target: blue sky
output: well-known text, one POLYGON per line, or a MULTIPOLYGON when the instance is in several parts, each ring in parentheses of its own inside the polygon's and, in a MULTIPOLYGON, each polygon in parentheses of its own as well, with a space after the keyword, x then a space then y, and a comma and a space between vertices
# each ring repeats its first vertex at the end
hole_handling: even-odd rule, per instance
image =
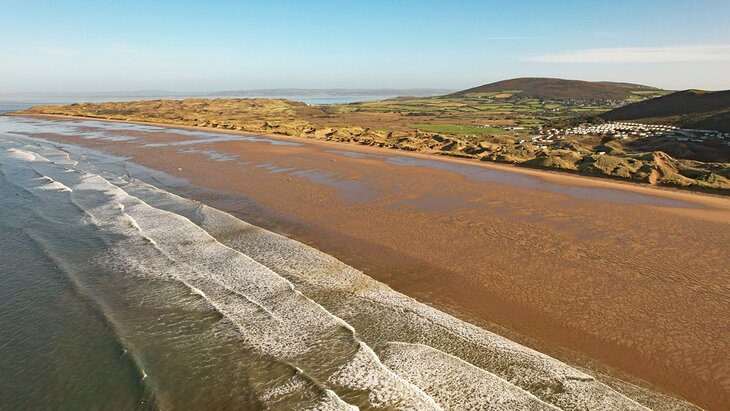
POLYGON ((64 1, 0 0, 0 92, 47 91, 124 91, 150 89, 197 91, 265 88, 408 88, 413 87, 462 88, 518 76, 538 76, 635 82, 675 89, 691 88, 730 89, 730 1, 432 1, 168 1, 64 1))

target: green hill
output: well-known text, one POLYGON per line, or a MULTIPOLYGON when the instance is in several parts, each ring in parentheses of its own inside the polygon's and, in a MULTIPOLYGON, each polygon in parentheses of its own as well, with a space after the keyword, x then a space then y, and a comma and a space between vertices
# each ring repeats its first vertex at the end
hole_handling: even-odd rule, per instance
POLYGON ((645 96, 662 95, 664 91, 656 88, 638 84, 609 82, 594 82, 553 78, 536 78, 527 77, 500 81, 452 93, 449 97, 462 97, 471 95, 500 93, 516 95, 520 97, 550 100, 628 100, 645 96))
POLYGON ((612 110, 601 115, 604 120, 617 121, 633 121, 645 123, 664 124, 673 125, 685 128, 716 130, 730 133, 730 90, 720 91, 684 90, 664 96, 634 103, 612 110))

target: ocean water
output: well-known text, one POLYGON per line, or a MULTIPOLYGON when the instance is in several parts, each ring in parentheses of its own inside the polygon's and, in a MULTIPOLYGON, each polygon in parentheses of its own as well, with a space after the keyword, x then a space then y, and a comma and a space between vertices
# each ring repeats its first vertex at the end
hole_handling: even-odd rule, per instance
POLYGON ((661 403, 681 409, 690 405, 651 391, 607 385, 586 372, 413 300, 324 253, 293 240, 262 229, 202 203, 180 197, 155 186, 150 172, 126 160, 86 149, 33 138, 23 134, 24 128, 39 119, 0 117, 0 329, 0 408, 221 409, 560 409, 646 409, 641 402, 661 403))

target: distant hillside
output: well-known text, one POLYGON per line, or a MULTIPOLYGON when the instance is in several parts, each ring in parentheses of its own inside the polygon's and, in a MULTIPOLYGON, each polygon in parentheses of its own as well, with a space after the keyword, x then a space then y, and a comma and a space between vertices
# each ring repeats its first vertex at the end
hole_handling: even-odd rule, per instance
POLYGON ((457 92, 449 95, 455 97, 461 97, 469 94, 506 92, 510 91, 523 97, 552 100, 587 100, 591 99, 610 100, 627 100, 637 95, 633 92, 644 93, 654 91, 661 92, 662 90, 644 85, 610 82, 593 82, 552 78, 531 78, 527 77, 506 80, 488 84, 457 92))
POLYGON ((686 90, 677 92, 664 96, 630 104, 604 113, 600 117, 606 120, 615 121, 631 120, 638 122, 669 124, 686 128, 719 130, 725 132, 730 132, 730 90, 713 92, 697 90, 686 90))
POLYGON ((441 95, 454 91, 446 89, 419 88, 411 89, 307 89, 291 88, 289 89, 262 89, 221 91, 208 94, 211 96, 262 97, 281 97, 300 96, 323 97, 360 96, 380 96, 384 97, 401 96, 408 96, 423 97, 441 95))

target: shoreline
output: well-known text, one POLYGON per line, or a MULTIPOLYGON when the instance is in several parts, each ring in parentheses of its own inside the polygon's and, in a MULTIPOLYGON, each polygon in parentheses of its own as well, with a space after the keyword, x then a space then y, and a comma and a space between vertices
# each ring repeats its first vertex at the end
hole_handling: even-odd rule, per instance
POLYGON ((154 126, 166 128, 194 131, 201 131, 248 136, 256 136, 314 144, 330 145, 337 147, 359 148, 357 151, 378 153, 382 154, 387 153, 474 166, 510 172, 537 177, 551 182, 585 186, 601 186, 609 188, 616 188, 639 193, 650 193, 668 198, 683 199, 695 198, 695 195, 709 199, 713 198, 726 199, 730 196, 730 190, 716 190, 657 185, 625 179, 587 175, 571 171, 553 168, 521 167, 516 164, 495 162, 421 151, 412 151, 394 148, 367 145, 354 142, 336 141, 316 138, 250 131, 233 130, 221 128, 192 126, 172 123, 111 119, 100 117, 76 116, 49 114, 4 113, 0 116, 12 116, 36 118, 99 121, 154 126))
MULTIPOLYGON (((396 262, 400 258, 398 253, 390 256, 378 254, 381 249, 368 246, 367 241, 374 241, 378 238, 362 238, 362 242, 353 241, 353 237, 343 237, 344 234, 359 236, 358 232, 340 232, 336 230, 344 230, 342 227, 329 227, 335 230, 334 232, 326 232, 316 230, 322 225, 311 225, 323 223, 312 220, 307 220, 308 217, 304 217, 296 214, 282 214, 284 217, 288 215, 296 221, 301 221, 304 226, 298 228, 294 226, 292 233, 294 238, 300 239, 303 235, 302 241, 333 255, 337 258, 356 267, 361 268, 370 269, 370 274, 374 274, 374 278, 383 281, 398 290, 414 297, 429 304, 437 307, 453 314, 458 313, 458 317, 482 326, 486 321, 498 324, 500 328, 506 329, 512 331, 517 334, 525 335, 527 339, 532 341, 537 340, 539 341, 546 336, 537 332, 539 328, 545 329, 548 334, 552 334, 553 339, 547 338, 545 342, 568 351, 577 352, 579 356, 583 356, 600 365, 604 365, 639 377, 651 382, 652 385, 657 385, 666 389, 676 394, 681 392, 675 384, 669 383, 661 378, 659 380, 648 378, 646 372, 648 365, 636 365, 625 367, 616 364, 631 365, 632 362, 638 362, 639 357, 635 357, 639 354, 635 347, 629 351, 627 351, 628 346, 621 350, 611 348, 612 343, 604 347, 607 351, 603 350, 599 350, 598 354, 584 351, 585 347, 598 347, 604 343, 600 343, 600 334, 594 335, 585 335, 575 334, 575 330, 567 332, 563 337, 560 334, 561 327, 555 326, 556 318, 537 313, 533 313, 520 305, 515 306, 514 301, 510 302, 509 294, 503 299, 490 302, 484 301, 485 299, 501 297, 498 287, 497 292, 477 289, 470 291, 461 288, 470 288, 472 279, 463 277, 463 274, 455 274, 445 269, 444 266, 436 265, 428 268, 427 274, 418 273, 415 283, 411 278, 412 274, 401 269, 408 268, 409 262, 403 263, 396 262), (506 323, 499 321, 500 317, 493 311, 499 309, 501 304, 506 304, 504 315, 511 316, 516 323, 506 323), (372 253, 383 258, 382 266, 368 267, 367 263, 373 259, 368 253, 372 253), (392 263, 396 264, 392 266, 396 273, 395 275, 392 270, 388 271, 388 263, 392 263), (344 242, 349 242, 350 247, 343 247, 337 244, 344 242), (438 295, 442 292, 447 292, 446 298, 438 295), (419 281, 423 281, 427 279, 423 286, 419 285, 419 281), (456 302, 458 305, 449 305, 449 301, 456 302), (600 354, 601 351, 609 354, 609 357, 600 354), (353 261, 358 262, 366 267, 359 266, 359 264, 353 264, 353 261), (436 282, 431 285, 428 284, 435 278, 436 282), (516 324, 522 324, 522 328, 514 326, 516 324), (336 252, 331 253, 332 246, 336 252), (554 327, 554 333, 549 332, 554 327), (412 291, 411 292, 403 291, 403 289, 412 291), (439 275, 444 278, 439 280, 439 275), (529 332, 525 333, 525 327, 529 332), (422 278, 427 275, 429 278, 422 278), (457 290, 452 288, 457 286, 457 290), (474 306, 469 306, 473 302, 474 306), (623 361, 621 357, 626 357, 623 361), (483 307, 479 308, 480 303, 483 307), (329 240, 323 237, 329 237, 329 240), (531 327, 535 327, 534 331, 531 327), (541 321, 544 324, 540 325, 541 321), (348 261, 348 254, 350 258, 348 261), (536 318, 533 314, 537 315, 536 318)), ((462 159, 456 159, 445 156, 433 155, 422 153, 414 153, 397 150, 392 155, 398 156, 403 155, 409 157, 423 158, 436 161, 473 166, 479 166, 486 169, 506 171, 536 177, 543 181, 565 185, 587 187, 601 187, 622 190, 620 191, 639 193, 649 195, 656 197, 666 198, 684 201, 704 207, 705 208, 681 208, 656 206, 657 213, 650 212, 646 209, 655 207, 644 204, 639 206, 635 205, 618 206, 609 204, 604 204, 601 200, 581 201, 576 201, 575 204, 581 211, 590 211, 593 209, 585 207, 595 207, 599 208, 597 216, 604 212, 599 209, 608 208, 617 209, 621 208, 631 212, 632 215, 642 209, 641 213, 627 220, 628 221, 634 218, 638 218, 637 222, 647 218, 652 221, 646 228, 655 227, 651 229, 656 231, 654 234, 671 235, 671 228, 673 224, 678 224, 681 219, 688 217, 696 224, 702 225, 701 220, 719 222, 726 224, 730 223, 728 220, 730 204, 726 198, 721 196, 703 195, 692 192, 685 192, 673 189, 668 190, 662 189, 656 190, 656 187, 648 186, 644 187, 636 186, 632 183, 628 183, 618 184, 615 182, 597 178, 585 178, 581 176, 572 176, 561 173, 546 173, 542 170, 524 169, 512 166, 474 161, 465 161, 462 159), (663 219, 650 214, 657 214, 664 215, 670 213, 676 216, 672 218, 668 229, 661 226, 667 223, 659 223, 663 219)), ((259 187, 269 185, 276 186, 273 184, 280 181, 286 184, 286 177, 282 178, 277 175, 271 175, 271 180, 265 180, 259 181, 255 178, 253 179, 240 175, 240 171, 236 171, 230 167, 229 163, 217 163, 205 160, 203 156, 197 155, 193 158, 196 160, 191 163, 190 157, 181 157, 175 154, 176 149, 154 149, 150 148, 140 151, 135 149, 135 144, 105 142, 100 140, 79 140, 79 145, 84 146, 84 145, 93 147, 96 145, 103 147, 114 148, 119 152, 129 153, 132 161, 150 167, 154 165, 158 166, 153 168, 171 173, 184 178, 192 178, 191 183, 214 189, 233 194, 245 195, 250 192, 256 201, 264 201, 264 205, 268 207, 273 207, 274 214, 263 218, 278 218, 281 216, 276 213, 283 208, 275 202, 271 202, 271 200, 281 199, 281 192, 274 186, 272 193, 272 187, 259 187), (236 178, 230 182, 240 180, 245 187, 241 189, 236 189, 230 184, 223 184, 220 180, 226 177, 231 178, 236 178), (216 171, 215 175, 219 175, 221 177, 215 177, 209 173, 213 170, 205 171, 207 163, 208 168, 214 167, 216 171), (135 157, 145 153, 157 153, 152 157, 135 157), (185 168, 184 170, 178 169, 178 164, 185 168), (200 160, 200 165, 192 166, 200 160)), ((233 134, 251 136, 265 136, 273 138, 271 139, 287 140, 305 143, 311 147, 297 151, 298 148, 272 148, 265 144, 249 143, 232 141, 216 143, 215 148, 230 153, 245 153, 248 155, 249 150, 253 150, 252 154, 256 154, 256 158, 260 154, 264 157, 259 161, 266 161, 267 158, 275 158, 283 153, 296 154, 290 159, 281 158, 282 161, 298 161, 301 159, 293 157, 309 157, 317 159, 317 162, 329 168, 338 168, 345 167, 350 168, 350 166, 359 167, 367 173, 373 173, 373 175, 383 176, 390 175, 394 173, 399 174, 413 174, 417 172, 411 169, 420 167, 406 167, 393 171, 394 167, 371 159, 364 159, 354 160, 331 154, 326 153, 328 148, 335 148, 364 153, 371 153, 383 155, 387 155, 389 152, 377 147, 364 146, 359 144, 351 144, 322 140, 298 137, 294 137, 275 135, 267 135, 259 133, 242 132, 229 130, 183 126, 173 126, 165 124, 136 122, 128 122, 117 120, 113 122, 137 124, 146 124, 158 126, 174 131, 175 129, 186 130, 204 131, 208 132, 233 134), (316 151, 324 151, 318 158, 312 154, 316 151), (330 161, 336 161, 336 163, 330 163, 330 161), (320 162, 326 161, 325 164, 320 162)), ((291 203, 298 204, 295 208, 304 208, 303 214, 314 212, 317 213, 322 211, 317 211, 315 205, 320 201, 324 201, 323 205, 330 201, 334 201, 333 212, 340 214, 347 210, 341 209, 335 210, 340 202, 337 198, 332 197, 332 189, 327 187, 318 187, 310 182, 303 180, 297 182, 297 186, 286 185, 285 191, 287 196, 291 196, 291 203), (302 195, 292 191, 292 189, 302 191, 302 195), (312 197, 316 201, 312 204, 312 197)), ((501 185, 500 183, 476 183, 468 181, 465 177, 457 175, 443 176, 443 174, 454 174, 442 171, 424 170, 419 171, 422 179, 429 179, 431 176, 436 177, 442 177, 456 186, 456 192, 462 187, 469 187, 472 189, 482 184, 487 184, 488 188, 493 184, 496 186, 492 189, 499 191, 495 194, 498 198, 500 193, 509 194, 511 197, 510 191, 521 192, 533 190, 536 197, 533 201, 538 205, 543 201, 551 202, 551 198, 556 196, 546 191, 542 191, 537 188, 533 189, 517 188, 511 189, 509 185, 501 185)), ((514 239, 504 243, 499 243, 493 244, 483 250, 486 256, 491 256, 491 258, 485 257, 489 264, 495 266, 495 270, 511 269, 510 267, 511 261, 500 262, 491 260, 494 258, 499 258, 499 254, 507 252, 510 253, 518 252, 515 256, 519 255, 530 256, 526 258, 534 258, 537 256, 544 259, 553 258, 549 256, 556 251, 551 251, 549 247, 543 250, 538 242, 536 246, 522 245, 519 247, 527 247, 528 252, 531 247, 535 247, 534 252, 522 253, 518 250, 502 250, 497 247, 497 254, 491 255, 488 249, 501 244, 503 246, 514 243, 514 239), (507 265, 503 264, 510 263, 507 265)), ((447 257, 457 264, 453 269, 457 269, 459 265, 466 263, 468 259, 471 259, 474 253, 470 251, 474 246, 482 247, 486 247, 486 244, 478 243, 466 243, 463 247, 459 245, 464 240, 470 240, 471 238, 462 239, 450 237, 448 233, 453 232, 457 234, 458 230, 452 230, 447 233, 439 234, 442 239, 449 239, 447 244, 456 241, 448 246, 455 249, 456 253, 450 253, 451 257, 447 257), (466 255, 461 254, 466 253, 466 255)), ((497 238, 504 236, 510 237, 512 232, 516 232, 518 236, 527 235, 533 236, 538 235, 544 239, 539 241, 550 241, 551 236, 560 234, 561 232, 551 228, 543 234, 536 232, 526 232, 522 234, 523 230, 519 225, 524 225, 525 221, 509 219, 510 223, 504 228, 509 231, 498 231, 491 235, 497 235, 497 238)), ((426 250, 426 254, 421 253, 420 255, 425 258, 428 264, 434 264, 444 259, 438 255, 431 255, 430 250, 440 247, 438 242, 427 246, 426 250)), ((410 212, 403 216, 410 219, 404 221, 409 222, 404 229, 411 229, 407 226, 412 225, 414 229, 421 224, 416 220, 417 215, 410 212)), ((83 117, 82 117, 64 116, 71 120, 83 121, 88 120, 104 122, 109 120, 83 117)), ((560 282, 550 283, 557 280, 546 278, 545 283, 539 287, 547 286, 556 287, 564 287, 560 282)), ((484 278, 489 278, 489 275, 500 273, 498 272, 493 273, 488 269, 480 268, 476 268, 484 278)), ((357 218, 343 217, 344 221, 345 227, 353 222, 358 221, 357 218)), ((389 230, 393 230, 386 225, 376 224, 375 221, 369 227, 380 226, 384 230, 383 235, 389 230)), ((596 252, 614 254, 610 249, 603 249, 600 247, 594 247, 596 252)), ((564 267, 574 270, 577 268, 571 266, 576 264, 581 265, 581 261, 575 260, 564 267)), ((562 290, 558 294, 554 294, 553 297, 570 295, 568 293, 577 291, 562 290)), ((40 116, 34 115, 30 117, 45 117, 57 121, 60 116, 40 116)), ((336 214, 327 214, 322 214, 324 220, 330 219, 336 216, 336 214)), ((478 214, 466 213, 465 218, 471 219, 479 216, 478 214)), ((465 269, 467 271, 474 269, 480 265, 469 264, 465 269)), ((534 297, 539 299, 548 298, 545 302, 550 303, 549 296, 541 297, 535 294, 534 297)), ((652 248, 652 243, 657 240, 653 240, 647 245, 638 245, 642 247, 652 248)), ((216 204, 210 204, 225 211, 237 211, 214 205, 216 204)), ((409 243, 405 248, 401 247, 401 251, 407 251, 412 248, 409 243)), ((617 218, 625 219, 620 213, 616 216, 608 216, 612 219, 617 218)), ((257 176, 269 178, 267 173, 253 174, 257 176)), ((518 267, 519 269, 511 275, 521 275, 522 268, 518 267)), ((549 272, 559 273, 559 269, 551 267, 549 272)), ((422 268, 420 264, 412 265, 416 271, 422 268)), ((618 261, 622 260, 619 254, 611 258, 618 261)), ((476 233, 470 232, 471 233, 458 234, 469 237, 476 233)), ((631 280, 632 276, 625 279, 617 278, 617 281, 631 280)), ((389 243, 381 244, 389 247, 396 246, 389 243)), ((398 210, 393 210, 388 212, 396 215, 398 210)), ((700 241, 697 246, 704 245, 705 240, 700 241)), ((499 220, 486 220, 495 223, 500 223, 499 220)), ((650 292, 645 298, 654 298, 650 292)), ((588 239, 588 241, 597 241, 601 238, 595 239, 588 239)), ((697 402, 697 398, 690 398, 691 401, 697 402)), ((361 214, 361 218, 372 218, 361 214)), ((633 253, 623 254, 634 257, 633 253)), ((527 267, 523 269, 529 271, 533 269, 527 267)), ((669 278, 676 274, 668 273, 669 278)), ((685 238, 685 234, 691 234, 680 231, 685 238)), ((517 258, 518 262, 526 257, 517 258)), ((405 237, 415 240, 417 237, 405 237)), ((665 373, 667 371, 660 371, 660 375, 665 373)), ((283 225, 285 226, 290 223, 286 221, 283 225)), ((661 248, 657 250, 662 255, 661 248)), ((521 281, 518 276, 515 281, 521 281)), ((685 319, 684 321, 691 321, 690 318, 685 319)), ((437 218, 430 215, 430 219, 437 218)), ((534 229, 541 226, 535 226, 531 228, 534 229)), ((402 230, 400 233, 396 231, 397 234, 402 235, 402 230)), ((287 213, 291 213, 291 210, 286 210, 287 213)), ((504 216, 497 216, 501 219, 505 217, 504 216)), ((428 223, 428 220, 423 220, 424 223, 428 223)), ((554 312, 553 315, 559 314, 559 312, 554 312)), ((567 257, 573 258, 569 253, 567 257)), ((114 153, 114 150, 106 152, 114 153)), ((533 210, 533 206, 527 210, 533 210)), ((543 226, 540 230, 546 230, 543 226)), ((591 245, 586 242, 585 246, 591 245)), ((579 244, 584 241, 580 239, 579 244)), ((635 291, 642 291, 640 288, 635 291)), ((285 204, 283 209, 287 209, 285 204)), ((506 217, 511 218, 511 214, 506 217)), ((579 287, 578 292, 582 292, 579 287)), ((541 209, 535 209, 536 212, 541 209)), ((689 220, 688 224, 693 222, 689 220)), ((478 248, 477 251, 483 251, 478 248)), ((609 263, 613 264, 609 259, 609 263)), ((619 273, 611 273, 615 275, 619 273)), ((64 139, 59 140, 64 142, 64 139)), ((608 268, 612 267, 609 264, 608 268)), ((355 216, 358 214, 351 214, 355 216)), ((547 352, 542 349, 539 350, 547 352)), ((509 279, 508 281, 514 281, 509 279)))
MULTIPOLYGON (((672 403, 671 395, 667 396, 664 392, 657 387, 649 385, 644 386, 643 383, 639 385, 651 391, 644 391, 638 387, 634 385, 637 382, 630 379, 626 379, 619 376, 621 374, 608 374, 610 375, 599 374, 599 372, 593 368, 588 367, 588 369, 579 366, 580 367, 576 367, 581 371, 585 372, 590 375, 595 376, 597 380, 612 388, 607 391, 611 394, 613 391, 617 391, 621 394, 626 395, 630 399, 636 401, 636 397, 640 397, 647 401, 645 397, 641 397, 641 394, 645 392, 648 397, 651 397, 651 401, 655 401, 657 403, 665 403, 663 402, 672 403), (619 378, 619 380, 615 380, 614 378, 619 378)), ((81 160, 85 158, 93 162, 94 157, 99 160, 100 158, 103 163, 105 157, 96 157, 96 151, 87 150, 75 151, 76 149, 70 147, 76 147, 69 145, 64 145, 62 150, 59 150, 59 152, 75 153, 77 156, 81 153, 86 154, 74 158, 81 160)), ((135 176, 137 176, 138 165, 136 163, 126 162, 125 160, 121 159, 124 162, 130 167, 135 176)), ((43 145, 47 144, 51 147, 55 146, 54 142, 47 140, 39 140, 32 141, 34 142, 38 142, 43 145)), ((225 243, 224 236, 220 237, 216 237, 226 245, 236 249, 235 241, 231 244, 225 243)), ((506 334, 502 332, 497 332, 497 334, 503 337, 506 337, 513 342, 520 344, 516 340, 509 338, 510 334, 506 334)), ((371 319, 370 315, 369 315, 362 318, 367 324, 371 319)), ((472 357, 472 361, 479 358, 490 358, 490 355, 484 356, 472 357)), ((536 350, 547 355, 556 359, 559 359, 559 357, 554 357, 542 350, 536 350)), ((201 229, 204 225, 194 217, 190 219, 199 223, 197 224, 201 224, 201 229)), ((575 367, 575 365, 563 360, 562 361, 570 367, 575 367)), ((360 324, 360 323, 353 322, 351 318, 345 317, 351 321, 347 323, 358 324, 358 329, 360 324)), ((596 385, 589 380, 583 380, 592 385, 596 385)), ((196 209, 200 209, 194 204, 192 204, 191 207, 196 209)), ((228 222, 234 226, 236 225, 232 220, 228 222)), ((152 192, 157 192, 157 188, 152 188, 152 192)), ((258 258, 254 257, 258 261, 262 256, 258 254, 258 258)), ((152 204, 159 205, 153 199, 152 204)), ((164 191, 160 186, 154 186, 156 187, 164 191)), ((543 358, 541 355, 537 354, 539 358, 543 358)), ((267 261, 265 256, 262 261, 267 261)), ((428 333, 426 338, 432 334, 428 333)), ((335 293, 338 293, 338 290, 334 290, 335 293)), ((254 249, 254 256, 256 256, 256 253, 254 249)), ((278 272, 275 268, 273 272, 278 272)), ((457 315, 456 318, 463 317, 457 315)), ((654 402, 649 402, 649 404, 654 404, 654 402)), ((181 209, 176 211, 180 213, 181 209)), ((133 184, 131 180, 129 184, 133 184)), ((362 288, 370 288, 366 286, 362 288)), ((485 330, 489 330, 489 328, 485 328, 485 330)), ((499 339, 502 337, 497 337, 495 338, 499 339)), ((481 365, 481 362, 476 362, 481 365)), ((325 306, 330 307, 329 304, 325 306)), ((30 150, 33 147, 29 147, 30 150)), ((105 169, 102 166, 101 169, 105 169)), ((154 170, 148 170, 151 172, 154 170)), ((163 206, 162 209, 166 209, 163 206)), ((347 295, 347 292, 343 293, 347 295)), ((473 321, 472 324, 476 324, 473 321)), ((436 331, 434 334, 438 334, 436 331)), ((217 209, 215 212, 218 213, 217 209)), ((435 337, 430 337, 435 339, 435 337)), ((74 189, 76 188, 74 185, 74 189)), ((246 249, 244 248, 242 251, 246 249)), ((688 407, 690 406, 686 404, 688 407)))

